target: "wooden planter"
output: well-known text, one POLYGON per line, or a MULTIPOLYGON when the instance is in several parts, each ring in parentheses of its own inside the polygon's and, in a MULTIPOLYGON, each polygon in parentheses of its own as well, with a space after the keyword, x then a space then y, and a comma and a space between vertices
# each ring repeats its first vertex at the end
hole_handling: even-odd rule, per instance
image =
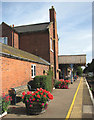
POLYGON ((41 113, 44 113, 45 111, 46 110, 42 108, 38 102, 35 102, 33 106, 34 107, 30 107, 30 104, 29 103, 25 103, 26 109, 27 114, 30 115, 37 115, 41 113))

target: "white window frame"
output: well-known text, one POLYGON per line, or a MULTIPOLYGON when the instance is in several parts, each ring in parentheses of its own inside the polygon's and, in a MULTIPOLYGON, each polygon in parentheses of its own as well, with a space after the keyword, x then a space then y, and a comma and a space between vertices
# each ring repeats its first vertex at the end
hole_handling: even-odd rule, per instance
POLYGON ((35 64, 31 64, 31 78, 34 78, 36 75, 36 65, 35 64), (33 74, 33 75, 32 76, 32 74, 33 74))
POLYGON ((4 44, 8 45, 8 37, 0 37, 0 42, 4 44))
POLYGON ((50 40, 50 49, 53 53, 53 41, 51 37, 50 40))

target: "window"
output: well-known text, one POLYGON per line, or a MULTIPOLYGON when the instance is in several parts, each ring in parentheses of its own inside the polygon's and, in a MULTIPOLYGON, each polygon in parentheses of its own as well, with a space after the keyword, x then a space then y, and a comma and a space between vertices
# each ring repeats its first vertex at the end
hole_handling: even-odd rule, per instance
POLYGON ((31 66, 32 77, 33 79, 36 75, 36 66, 37 65, 33 64, 31 66))
POLYGON ((8 37, 0 37, 0 42, 6 44, 7 46, 8 42, 8 37))
POLYGON ((51 45, 50 48, 53 53, 53 41, 51 37, 50 42, 51 45))

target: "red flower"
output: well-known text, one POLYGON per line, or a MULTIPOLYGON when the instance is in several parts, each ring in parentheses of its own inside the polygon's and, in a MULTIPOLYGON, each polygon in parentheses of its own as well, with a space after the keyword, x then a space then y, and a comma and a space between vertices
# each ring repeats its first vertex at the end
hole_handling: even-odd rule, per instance
POLYGON ((37 94, 33 93, 32 93, 33 96, 37 94))
POLYGON ((25 91, 21 94, 24 95, 25 95, 25 91))
POLYGON ((31 91, 27 91, 27 95, 30 95, 31 93, 31 91))
POLYGON ((43 93, 39 93, 42 95, 43 95, 43 93))
POLYGON ((53 96, 50 92, 48 95, 49 99, 51 99, 52 101, 53 97, 53 96))
POLYGON ((43 96, 46 97, 46 95, 43 96))
POLYGON ((64 82, 64 79, 60 79, 59 81, 64 82))
POLYGON ((25 96, 22 96, 22 100, 24 97, 25 96))
POLYGON ((43 90, 41 87, 40 90, 43 90))
POLYGON ((2 96, 5 97, 5 93, 2 93, 2 96))
POLYGON ((51 93, 50 99, 52 100, 53 99, 53 95, 51 93))
POLYGON ((38 98, 40 98, 40 95, 37 95, 38 98))
POLYGON ((47 91, 45 90, 44 88, 43 93, 47 91))
POLYGON ((38 91, 34 92, 37 93, 38 93, 38 91))
POLYGON ((46 93, 51 93, 48 91, 46 91, 46 93))
POLYGON ((32 107, 31 103, 29 107, 32 107))
POLYGON ((31 99, 34 101, 35 101, 35 98, 31 99))

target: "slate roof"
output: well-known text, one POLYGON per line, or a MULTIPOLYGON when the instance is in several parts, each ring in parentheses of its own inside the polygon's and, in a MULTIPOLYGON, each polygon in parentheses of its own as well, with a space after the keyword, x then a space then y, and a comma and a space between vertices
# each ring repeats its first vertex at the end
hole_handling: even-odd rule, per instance
POLYGON ((10 46, 0 43, 0 52, 2 55, 14 58, 27 61, 37 63, 46 65, 50 65, 50 63, 40 57, 37 56, 27 52, 23 51, 19 49, 14 48, 10 46))
POLYGON ((27 25, 17 26, 13 28, 19 33, 31 32, 44 31, 48 29, 50 22, 46 22, 45 23, 33 24, 27 25))

